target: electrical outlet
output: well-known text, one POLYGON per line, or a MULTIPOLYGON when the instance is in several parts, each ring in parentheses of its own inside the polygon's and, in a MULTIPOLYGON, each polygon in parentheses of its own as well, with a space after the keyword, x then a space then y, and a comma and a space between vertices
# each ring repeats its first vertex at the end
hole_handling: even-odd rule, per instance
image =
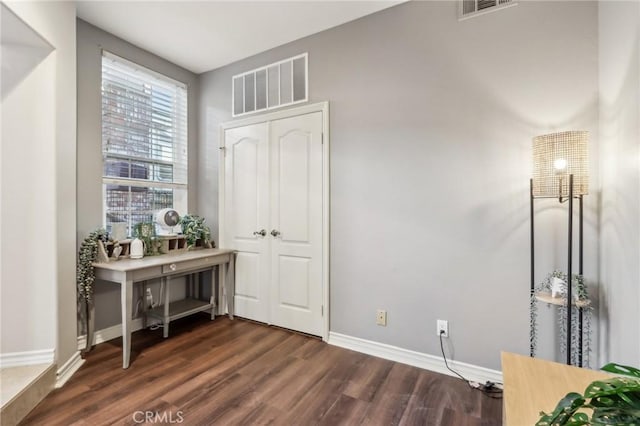
POLYGON ((439 320, 438 318, 437 323, 437 336, 439 336, 442 334, 443 337, 449 337, 448 328, 448 321, 444 320, 439 320))
POLYGON ((386 326, 387 320, 387 312, 384 310, 379 309, 378 311, 377 309, 376 322, 377 325, 386 326))

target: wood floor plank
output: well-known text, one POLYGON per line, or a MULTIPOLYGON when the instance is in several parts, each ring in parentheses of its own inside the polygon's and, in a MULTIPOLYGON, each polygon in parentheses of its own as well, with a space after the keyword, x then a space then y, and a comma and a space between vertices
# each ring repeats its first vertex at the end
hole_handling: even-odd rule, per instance
POLYGON ((341 394, 335 402, 321 419, 318 424, 322 425, 331 426, 339 424, 358 425, 361 423, 368 407, 368 403, 344 394, 341 394))
POLYGON ((143 330, 133 334, 135 357, 127 371, 121 368, 121 338, 98 345, 87 355, 85 363, 63 388, 55 390, 41 402, 22 424, 56 426, 135 425, 142 415, 158 416, 145 424, 174 424, 179 412, 184 425, 371 425, 418 425, 495 426, 501 424, 502 400, 491 399, 470 388, 461 380, 329 345, 318 339, 245 320, 220 318, 210 322, 208 315, 195 315, 171 323, 170 337, 163 340, 161 330, 143 330))
POLYGON ((344 392, 345 394, 361 400, 369 402, 372 401, 392 368, 394 363, 390 361, 374 357, 367 357, 363 362, 358 365, 357 369, 352 376, 344 392))
POLYGON ((420 371, 420 370, 403 364, 395 363, 388 375, 382 384, 380 390, 370 405, 365 417, 365 422, 369 423, 374 422, 380 422, 384 424, 396 425, 400 423, 414 390, 420 371))

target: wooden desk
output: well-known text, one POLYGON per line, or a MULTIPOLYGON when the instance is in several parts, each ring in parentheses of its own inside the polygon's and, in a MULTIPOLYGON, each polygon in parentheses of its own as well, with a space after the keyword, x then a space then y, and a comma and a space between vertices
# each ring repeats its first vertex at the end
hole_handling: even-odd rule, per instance
POLYGON ((540 410, 548 413, 552 412, 560 400, 569 392, 577 392, 582 394, 588 385, 594 381, 611 377, 608 373, 570 366, 540 359, 510 353, 502 352, 502 366, 504 387, 503 400, 503 426, 532 426, 540 419, 540 410))
MULTIPOLYGON (((104 263, 94 263, 96 278, 102 280, 120 284, 121 293, 123 355, 123 369, 129 368, 131 341, 132 303, 133 283, 158 278, 167 278, 173 275, 183 275, 196 272, 210 270, 218 266, 219 281, 218 302, 218 314, 224 314, 224 307, 222 303, 222 286, 226 295, 227 308, 230 318, 233 319, 233 302, 235 290, 234 275, 234 255, 233 250, 223 249, 202 249, 184 253, 147 257, 140 259, 128 259, 104 263)), ((94 315, 90 314, 87 339, 87 348, 93 345, 94 315)))

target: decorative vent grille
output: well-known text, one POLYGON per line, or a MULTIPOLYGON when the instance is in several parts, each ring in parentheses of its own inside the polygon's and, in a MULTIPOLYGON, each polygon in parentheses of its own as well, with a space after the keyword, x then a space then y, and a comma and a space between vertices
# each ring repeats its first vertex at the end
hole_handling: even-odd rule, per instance
POLYGON ((232 76, 232 116, 234 117, 308 101, 308 54, 306 53, 240 74, 232 76))
POLYGON ((461 7, 460 8, 460 18, 464 18, 478 15, 518 4, 513 0, 460 0, 461 7))

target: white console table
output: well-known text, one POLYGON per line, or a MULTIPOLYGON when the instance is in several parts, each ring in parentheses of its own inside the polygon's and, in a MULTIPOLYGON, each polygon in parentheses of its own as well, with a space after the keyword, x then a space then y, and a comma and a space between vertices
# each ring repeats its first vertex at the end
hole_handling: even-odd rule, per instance
MULTIPOLYGON (((93 263, 97 279, 120 284, 121 290, 123 357, 123 369, 128 368, 130 362, 133 283, 158 278, 167 279, 173 276, 189 274, 213 269, 217 266, 220 285, 218 291, 218 315, 224 315, 223 292, 226 297, 226 305, 229 316, 233 320, 233 303, 235 290, 234 273, 234 250, 222 249, 202 249, 178 254, 171 254, 147 257, 140 259, 127 259, 105 263, 93 263)), ((174 319, 196 312, 211 309, 213 319, 215 312, 215 304, 203 302, 199 304, 189 304, 188 309, 180 312, 169 312, 169 305, 165 307, 168 316, 174 319)), ((89 319, 87 342, 87 349, 93 345, 94 317, 93 312, 89 319)), ((212 276, 212 297, 215 293, 212 276)))

